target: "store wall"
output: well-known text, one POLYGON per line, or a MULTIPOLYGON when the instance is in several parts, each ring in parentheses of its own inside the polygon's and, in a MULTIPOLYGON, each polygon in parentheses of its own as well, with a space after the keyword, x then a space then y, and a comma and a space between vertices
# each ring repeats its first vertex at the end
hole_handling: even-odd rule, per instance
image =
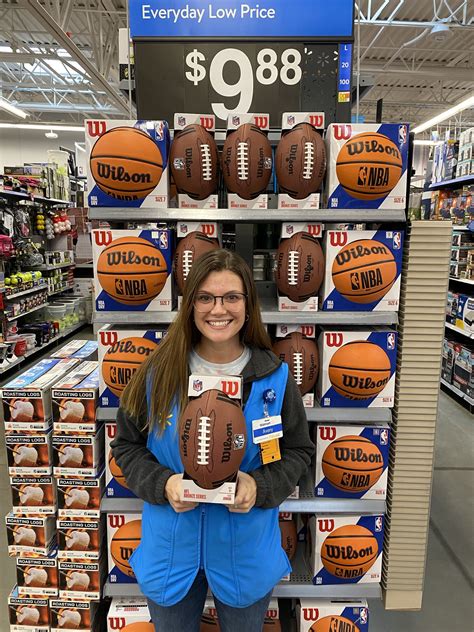
POLYGON ((26 163, 47 161, 47 150, 57 150, 61 146, 75 150, 75 141, 80 142, 84 142, 84 135, 79 132, 55 132, 59 135, 57 139, 50 139, 46 138, 42 130, 30 130, 0 129, 0 173, 3 173, 4 166, 17 166, 26 163))

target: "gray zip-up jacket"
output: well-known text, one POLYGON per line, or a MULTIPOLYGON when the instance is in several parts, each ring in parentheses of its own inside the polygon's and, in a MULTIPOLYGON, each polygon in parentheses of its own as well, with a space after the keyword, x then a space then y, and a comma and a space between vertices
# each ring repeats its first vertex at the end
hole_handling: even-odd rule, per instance
MULTIPOLYGON (((293 376, 289 374, 281 413, 283 429, 283 436, 280 440, 281 461, 264 465, 249 473, 257 483, 257 496, 255 506, 265 508, 277 507, 291 494, 300 479, 308 470, 314 450, 314 445, 310 439, 307 419, 301 396, 293 376)), ((142 430, 146 422, 146 410, 140 418, 134 418, 119 407, 117 418, 117 433, 111 445, 114 458, 121 469, 127 482, 127 486, 140 498, 152 504, 163 504, 167 502, 164 492, 167 479, 176 473, 160 464, 147 447, 147 430, 142 430)), ((242 372, 243 384, 243 403, 247 401, 253 381, 268 376, 280 366, 281 362, 271 351, 252 347, 252 356, 242 372)))

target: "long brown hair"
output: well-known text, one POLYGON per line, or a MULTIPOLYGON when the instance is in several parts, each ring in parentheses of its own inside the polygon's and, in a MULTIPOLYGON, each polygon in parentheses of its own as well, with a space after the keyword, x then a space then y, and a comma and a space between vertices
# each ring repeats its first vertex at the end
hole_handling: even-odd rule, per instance
POLYGON ((137 418, 145 411, 147 385, 152 396, 148 405, 146 426, 150 431, 158 425, 161 430, 165 428, 167 416, 171 413, 174 401, 177 402, 179 410, 183 410, 187 403, 188 377, 188 356, 193 347, 199 340, 201 335, 194 322, 194 299, 197 292, 210 273, 228 270, 241 277, 247 297, 246 306, 246 321, 240 333, 242 342, 247 345, 264 349, 271 349, 271 341, 262 322, 258 297, 250 269, 242 257, 231 251, 220 249, 205 253, 194 263, 185 283, 181 307, 162 342, 136 372, 121 396, 121 406, 131 415, 137 418))

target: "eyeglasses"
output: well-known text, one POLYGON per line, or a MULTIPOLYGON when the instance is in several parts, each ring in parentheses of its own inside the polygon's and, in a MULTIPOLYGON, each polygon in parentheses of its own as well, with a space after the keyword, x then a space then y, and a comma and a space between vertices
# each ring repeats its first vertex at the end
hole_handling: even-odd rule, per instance
POLYGON ((217 299, 221 299, 221 303, 227 310, 235 312, 240 310, 244 304, 247 297, 246 294, 238 292, 229 292, 222 296, 216 296, 206 293, 200 293, 195 296, 194 306, 198 312, 208 312, 212 310, 216 304, 217 299))

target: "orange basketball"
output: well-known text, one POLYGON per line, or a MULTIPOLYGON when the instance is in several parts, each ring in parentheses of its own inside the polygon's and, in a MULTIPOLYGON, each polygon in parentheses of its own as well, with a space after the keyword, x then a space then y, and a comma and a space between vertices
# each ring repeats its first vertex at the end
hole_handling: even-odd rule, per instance
POLYGON ((378 555, 378 543, 371 531, 359 525, 347 525, 336 529, 329 534, 324 541, 321 548, 321 560, 326 570, 333 575, 342 579, 349 579, 361 577, 369 570, 376 560, 378 555))
POLYGON ((160 150, 156 143, 147 133, 132 127, 116 127, 101 135, 92 148, 90 158, 90 167, 92 175, 99 188, 108 195, 120 200, 135 200, 142 199, 153 192, 160 181, 163 170, 163 158, 160 150))
POLYGON ((107 386, 115 395, 120 396, 134 374, 140 366, 153 352, 157 347, 156 343, 146 338, 136 337, 129 337, 121 340, 110 346, 103 358, 101 367, 103 380, 107 386))
POLYGON ((161 293, 168 276, 168 268, 165 260, 159 249, 152 243, 145 239, 138 237, 129 236, 120 238, 113 241, 101 252, 97 264, 97 277, 103 290, 118 302, 128 305, 141 305, 149 302, 161 293))
POLYGON ((141 539, 141 520, 133 520, 122 525, 113 536, 110 547, 110 552, 115 565, 125 574, 131 577, 135 577, 129 562, 130 557, 139 544, 141 539))
POLYGON ((341 185, 351 197, 363 200, 374 200, 388 195, 400 179, 403 169, 401 152, 396 144, 385 135, 372 132, 366 132, 354 136, 345 143, 339 152, 336 162, 336 173, 341 185))
POLYGON ((128 489, 125 478, 121 470, 117 464, 114 457, 113 458, 112 450, 110 450, 108 460, 109 469, 112 475, 117 482, 124 487, 128 489))
POLYGON ((125 626, 121 630, 121 632, 155 632, 155 628, 152 622, 136 622, 125 626))
POLYGON ((332 615, 330 616, 324 617, 313 624, 310 628, 308 632, 348 632, 360 632, 359 628, 351 621, 344 617, 336 615, 332 615))
POLYGON ((335 352, 330 361, 328 371, 329 378, 335 390, 340 394, 348 399, 355 400, 364 400, 376 396, 383 391, 391 377, 391 367, 390 360, 386 352, 377 344, 367 341, 354 341, 344 345, 335 352))
POLYGON ((367 304, 380 300, 392 287, 397 277, 397 267, 393 253, 386 245, 378 241, 366 239, 353 242, 343 247, 335 257, 332 268, 332 276, 335 287, 340 294, 350 301, 361 304, 367 304))
POLYGON ((382 455, 378 447, 368 439, 355 435, 348 435, 334 440, 325 450, 322 459, 322 469, 325 476, 332 485, 340 490, 354 493, 367 491, 376 483, 382 474, 384 465, 382 455))

